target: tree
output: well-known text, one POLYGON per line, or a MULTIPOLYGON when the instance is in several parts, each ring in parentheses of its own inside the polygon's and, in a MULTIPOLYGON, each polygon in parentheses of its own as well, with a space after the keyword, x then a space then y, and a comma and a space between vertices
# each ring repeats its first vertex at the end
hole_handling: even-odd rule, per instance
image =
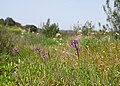
POLYGON ((12 18, 8 17, 7 17, 4 22, 6 26, 15 26, 15 22, 12 18))
POLYGON ((80 26, 79 21, 77 21, 77 25, 74 24, 73 28, 75 33, 75 35, 79 35, 79 31, 81 31, 81 27, 80 26))
POLYGON ((38 28, 34 25, 26 25, 24 28, 28 31, 33 32, 37 32, 38 30, 38 28))
POLYGON ((19 27, 23 27, 22 26, 19 22, 15 22, 15 26, 19 27))
POLYGON ((4 25, 4 19, 0 19, 0 25, 4 25))
POLYGON ((45 25, 44 23, 42 29, 43 30, 43 34, 47 37, 55 37, 56 33, 60 32, 59 31, 58 23, 57 25, 56 23, 50 24, 50 19, 48 19, 45 25))
POLYGON ((87 21, 83 27, 82 25, 82 33, 83 35, 87 35, 87 36, 91 34, 93 32, 95 27, 92 23, 92 22, 87 21))
POLYGON ((120 0, 113 0, 114 4, 113 3, 113 8, 110 4, 110 0, 106 0, 106 5, 103 6, 105 12, 107 16, 107 20, 109 23, 111 27, 111 32, 112 30, 115 34, 115 36, 117 39, 120 38, 120 0))

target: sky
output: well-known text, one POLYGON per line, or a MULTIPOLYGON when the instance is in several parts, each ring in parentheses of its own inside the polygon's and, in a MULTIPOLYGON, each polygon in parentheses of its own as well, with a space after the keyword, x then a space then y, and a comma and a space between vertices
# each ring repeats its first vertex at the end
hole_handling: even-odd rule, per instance
POLYGON ((29 24, 33 24, 37 26, 37 27, 41 27, 44 21, 45 23, 49 17, 51 21, 51 23, 58 23, 60 29, 72 29, 73 25, 78 23, 77 22, 79 21, 79 24, 85 25, 83 24, 88 20, 93 22, 93 24, 98 24, 98 22, 102 22, 100 23, 105 24, 106 22, 106 15, 104 11, 102 6, 105 4, 105 0, 0 0, 0 18, 4 18, 9 17, 13 18, 15 21, 19 22, 23 25, 29 24))

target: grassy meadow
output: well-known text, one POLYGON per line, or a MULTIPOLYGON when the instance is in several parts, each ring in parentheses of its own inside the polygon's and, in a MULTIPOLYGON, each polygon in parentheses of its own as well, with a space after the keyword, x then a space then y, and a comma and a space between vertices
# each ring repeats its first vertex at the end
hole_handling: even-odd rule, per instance
MULTIPOLYGON (((3 34, 4 31, 0 33, 1 38, 0 39, 1 43, 0 46, 1 50, 0 57, 0 86, 120 86, 120 40, 115 40, 110 34, 106 33, 102 35, 95 33, 88 36, 80 35, 68 35, 64 34, 64 37, 62 34, 58 34, 56 37, 52 38, 48 38, 43 35, 40 33, 29 33, 26 31, 18 29, 13 29, 16 31, 14 32, 19 31, 15 33, 8 31, 3 34), (74 40, 78 40, 78 43, 75 44, 80 48, 79 51, 70 44, 74 40), (9 51, 11 53, 6 53, 9 51), (6 46, 9 45, 10 47, 6 46)), ((2 30, 1 27, 0 30, 2 30)))

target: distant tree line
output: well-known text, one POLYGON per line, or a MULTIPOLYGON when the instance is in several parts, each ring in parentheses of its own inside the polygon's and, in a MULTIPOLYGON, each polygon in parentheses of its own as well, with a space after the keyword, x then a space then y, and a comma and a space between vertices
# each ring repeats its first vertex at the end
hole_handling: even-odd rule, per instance
POLYGON ((27 25, 23 26, 19 23, 13 20, 12 18, 8 17, 5 19, 0 19, 0 25, 6 26, 9 27, 13 26, 20 27, 25 30, 31 32, 37 32, 42 31, 40 32, 44 34, 42 35, 45 35, 47 37, 55 37, 56 33, 60 32, 59 31, 59 29, 58 24, 54 23, 52 25, 49 18, 46 23, 43 23, 43 27, 41 28, 39 28, 34 25, 27 25))
MULTIPOLYGON (((103 6, 104 10, 105 14, 106 12, 108 24, 104 25, 102 25, 102 28, 100 23, 98 24, 102 29, 99 30, 100 33, 104 34, 106 32, 112 34, 112 37, 113 35, 116 39, 120 39, 120 0, 113 0, 114 3, 112 7, 110 4, 110 1, 112 0, 106 0, 106 4, 103 6)), ((27 31, 32 32, 38 32, 39 30, 47 37, 54 37, 56 34, 57 32, 58 34, 59 30, 58 24, 54 23, 52 24, 51 25, 50 20, 49 18, 45 24, 44 22, 42 28, 38 28, 34 25, 27 25, 23 26, 19 23, 13 20, 12 18, 8 17, 4 20, 5 19, 0 19, 0 23, 1 25, 10 26, 14 26, 21 27, 27 31)), ((78 31, 79 32, 80 31, 83 35, 87 35, 88 37, 91 33, 95 34, 92 32, 97 32, 93 29, 95 29, 94 25, 92 24, 93 23, 88 21, 84 24, 86 25, 81 26, 77 25, 77 27, 75 24, 74 29, 76 36, 78 31)))
POLYGON ((38 31, 38 28, 34 25, 28 25, 22 26, 21 23, 14 21, 12 18, 8 17, 5 19, 0 19, 0 25, 11 27, 11 26, 22 27, 20 28, 27 30, 25 31, 36 32, 38 31))
POLYGON ((19 26, 20 28, 21 24, 19 23, 14 21, 12 18, 8 17, 4 20, 5 19, 0 19, 0 23, 1 25, 10 26, 19 26))

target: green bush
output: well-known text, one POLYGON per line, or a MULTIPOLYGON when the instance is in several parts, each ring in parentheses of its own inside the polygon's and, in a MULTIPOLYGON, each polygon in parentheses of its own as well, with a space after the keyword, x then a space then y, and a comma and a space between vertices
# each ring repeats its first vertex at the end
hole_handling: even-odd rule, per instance
POLYGON ((53 23, 54 24, 50 24, 50 19, 48 19, 45 25, 43 25, 42 31, 43 29, 43 34, 47 37, 53 38, 54 36, 55 38, 56 33, 60 32, 59 31, 59 28, 57 24, 53 23))
POLYGON ((14 45, 14 38, 13 33, 11 33, 5 28, 0 28, 0 53, 4 53, 2 52, 9 53, 11 51, 14 45))
POLYGON ((88 48, 88 47, 94 51, 99 50, 100 49, 100 45, 99 42, 90 38, 86 38, 81 41, 81 45, 87 48, 88 48))
POLYGON ((34 25, 27 25, 23 27, 26 31, 33 32, 38 32, 38 28, 34 25))
POLYGON ((111 2, 112 0, 106 0, 106 3, 103 7, 105 12, 107 16, 107 21, 109 22, 110 28, 111 31, 115 33, 114 34, 113 37, 114 35, 116 39, 120 39, 120 0, 113 0, 113 2, 115 4, 111 5, 111 2))

